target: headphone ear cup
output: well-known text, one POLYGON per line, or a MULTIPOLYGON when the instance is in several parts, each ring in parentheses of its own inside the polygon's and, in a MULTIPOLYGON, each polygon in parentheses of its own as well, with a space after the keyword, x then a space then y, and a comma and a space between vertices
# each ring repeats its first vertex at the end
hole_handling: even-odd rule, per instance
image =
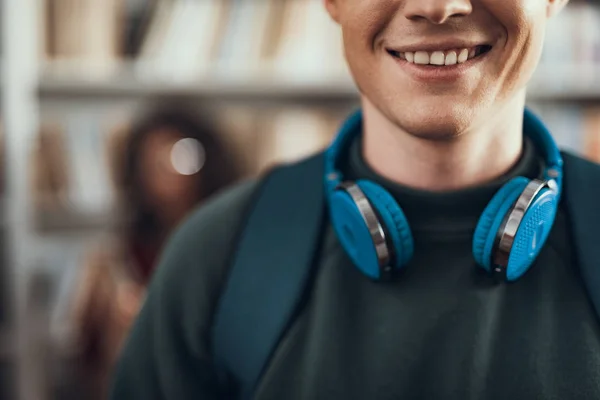
POLYGON ((406 265, 412 257, 414 252, 414 242, 408 221, 404 213, 391 194, 382 187, 372 182, 364 180, 360 180, 356 182, 374 207, 387 236, 386 240, 392 249, 393 268, 400 269, 406 265))
POLYGON ((512 281, 516 280, 522 276, 529 268, 533 263, 542 249, 551 231, 556 215, 559 201, 556 193, 546 188, 539 193, 527 210, 520 224, 512 246, 506 272, 507 280, 512 281))
POLYGON ((511 211, 513 206, 527 186, 529 182, 528 178, 520 177, 516 177, 503 186, 495 195, 487 206, 479 220, 473 239, 473 255, 477 264, 484 268, 489 272, 492 270, 492 259, 495 241, 499 230, 507 214, 511 211))
POLYGON ((330 212, 333 228, 340 243, 353 263, 362 273, 375 280, 379 279, 381 274, 376 248, 368 228, 357 205, 353 200, 350 194, 344 190, 336 189, 332 194, 330 198, 330 212))

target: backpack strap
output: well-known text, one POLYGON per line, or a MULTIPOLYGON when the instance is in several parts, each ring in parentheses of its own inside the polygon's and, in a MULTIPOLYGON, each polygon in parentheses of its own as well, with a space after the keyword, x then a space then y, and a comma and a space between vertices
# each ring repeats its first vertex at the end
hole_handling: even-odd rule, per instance
POLYGON ((565 178, 564 183, 564 194, 572 231, 572 239, 577 260, 589 296, 595 308, 597 314, 600 318, 600 241, 597 236, 600 228, 600 166, 567 153, 563 153, 565 178))
POLYGON ((310 279, 313 262, 321 234, 325 205, 323 181, 324 167, 324 155, 321 153, 302 162, 274 169, 263 181, 242 232, 225 287, 216 312, 213 334, 213 349, 219 373, 224 380, 233 377, 239 399, 247 399, 252 396, 273 352, 297 312, 310 279))

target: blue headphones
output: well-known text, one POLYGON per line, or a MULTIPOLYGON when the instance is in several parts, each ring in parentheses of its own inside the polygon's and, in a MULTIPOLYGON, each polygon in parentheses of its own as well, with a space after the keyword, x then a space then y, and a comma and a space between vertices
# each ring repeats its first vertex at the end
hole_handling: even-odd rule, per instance
MULTIPOLYGON (((541 250, 550 232, 556 215, 562 187, 563 163, 559 149, 547 129, 534 114, 525 108, 524 121, 524 131, 545 158, 544 180, 516 177, 504 185, 495 195, 480 218, 474 234, 472 251, 477 264, 489 272, 501 275, 506 281, 513 281, 521 277, 530 267, 541 250)), ((339 133, 325 154, 325 186, 330 214, 335 232, 344 249, 355 265, 372 280, 389 279, 394 271, 402 269, 413 256, 414 245, 410 227, 404 213, 392 196, 380 185, 366 180, 344 181, 339 165, 341 155, 345 153, 352 141, 362 130, 362 114, 359 110, 345 121, 339 133)))

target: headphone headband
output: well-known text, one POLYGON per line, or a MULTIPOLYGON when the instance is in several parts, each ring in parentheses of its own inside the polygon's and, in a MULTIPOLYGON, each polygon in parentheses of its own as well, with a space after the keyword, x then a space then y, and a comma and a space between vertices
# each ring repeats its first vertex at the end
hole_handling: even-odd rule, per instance
MULTIPOLYGON (((523 133, 532 140, 537 150, 541 153, 545 160, 544 179, 548 183, 548 187, 560 196, 562 190, 563 162, 558 146, 550 133, 544 124, 527 108, 525 107, 523 121, 523 133)), ((338 161, 340 157, 348 148, 354 138, 362 133, 362 123, 363 119, 362 112, 358 110, 345 120, 341 128, 339 133, 326 152, 325 157, 325 181, 327 193, 331 193, 343 180, 343 175, 338 168, 338 161)))

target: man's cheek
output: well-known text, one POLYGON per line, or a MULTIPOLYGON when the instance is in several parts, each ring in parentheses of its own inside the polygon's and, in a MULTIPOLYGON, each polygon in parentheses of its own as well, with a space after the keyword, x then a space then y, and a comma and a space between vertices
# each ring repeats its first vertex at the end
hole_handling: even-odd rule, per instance
POLYGON ((353 39, 360 39, 364 41, 372 41, 389 26, 391 25, 399 9, 400 2, 395 0, 350 0, 348 4, 343 9, 341 23, 343 29, 349 31, 353 31, 353 39))

